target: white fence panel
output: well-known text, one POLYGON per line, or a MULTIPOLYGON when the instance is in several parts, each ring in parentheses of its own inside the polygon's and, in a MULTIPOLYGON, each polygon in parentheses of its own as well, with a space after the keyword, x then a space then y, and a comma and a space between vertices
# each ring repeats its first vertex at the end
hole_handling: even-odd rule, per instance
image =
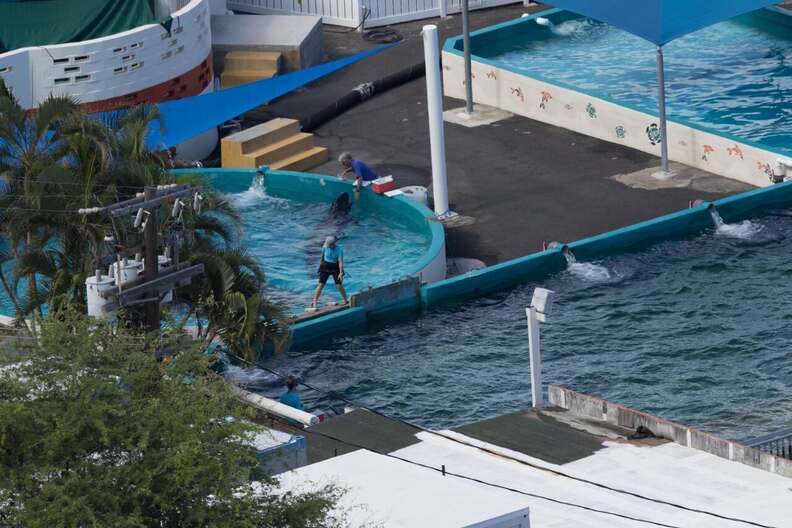
POLYGON ((296 14, 321 16, 323 23, 348 27, 355 27, 359 24, 361 11, 358 0, 303 0, 299 2, 295 0, 228 0, 227 5, 228 9, 241 12, 257 14, 296 14))
MULTIPOLYGON (((442 13, 441 2, 445 2, 446 13, 459 13, 461 9, 461 0, 302 0, 302 4, 296 0, 228 0, 228 8, 236 11, 261 14, 289 13, 294 14, 319 15, 323 17, 323 23, 356 28, 360 23, 362 13, 367 10, 364 27, 375 27, 416 20, 437 17, 442 13)), ((519 3, 521 0, 470 0, 469 4, 470 10, 519 3)))

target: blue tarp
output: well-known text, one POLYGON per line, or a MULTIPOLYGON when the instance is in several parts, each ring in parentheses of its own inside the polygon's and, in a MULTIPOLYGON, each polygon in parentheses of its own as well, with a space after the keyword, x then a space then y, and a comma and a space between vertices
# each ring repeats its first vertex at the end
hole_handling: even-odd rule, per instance
POLYGON ((769 5, 777 4, 780 0, 549 0, 552 5, 610 24, 661 46, 673 40, 708 26, 769 5))
POLYGON ((287 93, 347 66, 376 54, 394 45, 380 47, 338 60, 295 72, 223 90, 192 97, 157 104, 162 118, 160 123, 153 123, 147 139, 148 147, 154 150, 160 150, 174 146, 287 93))

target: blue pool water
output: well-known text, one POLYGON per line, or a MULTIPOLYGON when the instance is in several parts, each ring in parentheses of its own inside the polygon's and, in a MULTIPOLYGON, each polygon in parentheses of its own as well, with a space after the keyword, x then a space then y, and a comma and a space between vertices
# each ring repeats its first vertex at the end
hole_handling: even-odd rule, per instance
MULTIPOLYGON (((727 226, 682 240, 661 243, 638 252, 623 254, 592 263, 577 263, 537 284, 527 284, 504 293, 429 313, 415 321, 391 324, 357 337, 337 339, 322 349, 284 354, 274 364, 282 371, 295 373, 311 384, 391 414, 432 427, 453 426, 530 407, 530 393, 525 309, 536 285, 557 291, 555 310, 549 322, 542 326, 544 379, 732 438, 744 439, 788 426, 792 420, 792 318, 790 303, 792 293, 792 212, 783 211, 745 223, 727 226)), ((276 378, 261 371, 236 369, 230 373, 265 394, 276 395, 282 390, 276 378)), ((306 390, 303 395, 310 408, 323 409, 336 402, 306 390)))
MULTIPOLYGON (((792 155, 792 18, 778 13, 762 12, 715 25, 672 42, 665 47, 668 119, 687 122, 764 145, 772 150, 792 155)), ((519 41, 509 38, 499 38, 474 48, 474 54, 502 64, 511 70, 565 84, 576 90, 604 97, 653 114, 657 112, 656 52, 652 44, 628 33, 589 19, 578 19, 565 21, 552 28, 533 26, 530 34, 519 41)))
MULTIPOLYGON (((411 230, 401 221, 368 212, 354 204, 349 215, 336 216, 330 213, 330 205, 325 203, 303 202, 268 195, 261 184, 255 182, 244 192, 225 195, 241 211, 244 233, 242 243, 252 255, 258 258, 266 273, 271 295, 295 312, 301 312, 309 305, 317 283, 317 272, 322 244, 327 235, 337 236, 344 251, 347 274, 345 286, 349 294, 370 286, 380 286, 411 273, 428 248, 429 242, 425 236, 411 230)), ((320 305, 341 301, 331 278, 320 300, 320 305)))

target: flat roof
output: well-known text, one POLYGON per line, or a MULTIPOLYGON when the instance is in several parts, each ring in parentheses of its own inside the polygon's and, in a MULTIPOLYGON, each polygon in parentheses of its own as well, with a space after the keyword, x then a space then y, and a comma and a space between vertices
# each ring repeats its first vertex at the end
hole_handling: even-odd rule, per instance
POLYGON ((624 432, 596 421, 575 419, 563 410, 537 414, 528 411, 463 428, 480 439, 451 430, 442 433, 488 451, 425 432, 414 434, 415 443, 389 452, 411 462, 406 462, 364 450, 356 450, 280 475, 283 488, 304 490, 333 482, 349 490, 339 505, 352 525, 371 523, 389 528, 438 527, 462 527, 530 507, 531 527, 568 527, 614 528, 652 525, 590 510, 595 509, 672 526, 703 528, 747 526, 736 522, 635 497, 548 472, 542 468, 560 470, 569 475, 668 502, 770 526, 787 526, 792 518, 792 480, 670 442, 657 440, 628 442, 624 432), (415 464, 421 464, 507 488, 577 505, 567 505, 434 471, 415 464), (577 438, 584 449, 571 452, 569 442, 577 438), (538 445, 541 457, 528 454, 538 445), (558 464, 547 460, 563 458, 558 464), (513 449, 501 446, 508 442, 513 449))

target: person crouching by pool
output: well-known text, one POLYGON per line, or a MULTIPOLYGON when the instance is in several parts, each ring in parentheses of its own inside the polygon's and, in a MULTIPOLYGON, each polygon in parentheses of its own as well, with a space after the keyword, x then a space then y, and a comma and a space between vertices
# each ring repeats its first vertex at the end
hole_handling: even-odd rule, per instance
POLYGON ((301 401, 301 399, 297 391, 297 380, 292 376, 288 376, 286 380, 286 385, 287 389, 279 398, 280 403, 284 404, 299 410, 304 410, 304 407, 301 401))
POLYGON ((363 186, 369 185, 371 181, 375 180, 379 177, 367 164, 360 160, 354 159, 349 152, 344 152, 339 157, 339 162, 344 170, 340 176, 343 178, 350 174, 354 174, 355 178, 355 187, 358 191, 363 186))
POLYGON ((343 250, 341 246, 337 244, 336 236, 328 236, 325 240, 322 249, 322 254, 318 272, 319 276, 319 282, 311 305, 311 309, 316 309, 319 298, 326 283, 329 277, 332 276, 336 286, 343 299, 345 305, 347 302, 347 295, 343 285, 344 271, 344 261, 343 250))

